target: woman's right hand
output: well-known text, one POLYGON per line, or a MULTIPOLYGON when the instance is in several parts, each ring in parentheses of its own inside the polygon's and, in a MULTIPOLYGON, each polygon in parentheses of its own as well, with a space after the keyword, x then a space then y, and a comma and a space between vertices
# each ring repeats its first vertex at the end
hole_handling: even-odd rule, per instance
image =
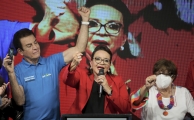
POLYGON ((147 90, 150 89, 154 84, 155 86, 156 79, 156 75, 150 75, 152 76, 148 76, 145 81, 145 86, 147 90))
POLYGON ((74 56, 74 57, 70 65, 69 70, 70 72, 76 69, 76 68, 79 64, 82 59, 82 55, 84 54, 77 52, 74 56))

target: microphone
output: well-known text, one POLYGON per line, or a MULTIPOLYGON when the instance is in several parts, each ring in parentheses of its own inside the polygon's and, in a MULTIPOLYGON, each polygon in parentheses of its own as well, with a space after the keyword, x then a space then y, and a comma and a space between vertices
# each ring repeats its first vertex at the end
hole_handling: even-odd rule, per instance
MULTIPOLYGON (((101 68, 99 71, 98 76, 100 75, 104 75, 104 69, 101 68)), ((100 85, 99 90, 99 97, 101 97, 102 93, 102 85, 100 85)))

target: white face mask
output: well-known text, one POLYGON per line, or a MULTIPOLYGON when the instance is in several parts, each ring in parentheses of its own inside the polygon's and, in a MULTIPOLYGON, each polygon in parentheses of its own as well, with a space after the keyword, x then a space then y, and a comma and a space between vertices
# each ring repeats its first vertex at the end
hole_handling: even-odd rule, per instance
POLYGON ((159 89, 164 89, 168 87, 171 83, 172 82, 172 78, 171 77, 167 75, 167 76, 163 74, 159 74, 161 75, 156 76, 156 84, 159 89))

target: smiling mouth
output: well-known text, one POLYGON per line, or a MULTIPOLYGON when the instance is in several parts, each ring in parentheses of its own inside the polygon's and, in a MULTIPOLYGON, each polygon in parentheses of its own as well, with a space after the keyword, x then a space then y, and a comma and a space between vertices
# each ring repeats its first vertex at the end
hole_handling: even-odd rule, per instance
POLYGON ((100 40, 96 40, 92 42, 95 46, 102 45, 103 45, 110 46, 108 45, 110 44, 105 41, 100 40))

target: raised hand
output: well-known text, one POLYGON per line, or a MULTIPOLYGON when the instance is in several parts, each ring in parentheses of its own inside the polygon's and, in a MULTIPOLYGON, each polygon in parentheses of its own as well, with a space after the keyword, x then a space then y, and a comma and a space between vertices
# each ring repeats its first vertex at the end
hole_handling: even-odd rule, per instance
POLYGON ((145 85, 147 89, 151 88, 154 84, 155 86, 156 79, 156 75, 150 75, 152 76, 148 76, 145 81, 145 85))
POLYGON ((77 52, 74 56, 74 57, 70 65, 70 71, 72 71, 76 69, 76 68, 79 64, 82 59, 82 55, 84 54, 80 53, 77 52))
POLYGON ((90 10, 89 8, 84 7, 80 7, 78 10, 78 12, 81 16, 82 17, 82 21, 88 21, 89 20, 90 10))
POLYGON ((3 61, 3 65, 7 71, 9 73, 14 72, 14 55, 13 58, 12 63, 10 58, 7 54, 3 61), (11 65, 8 64, 11 62, 11 65))

